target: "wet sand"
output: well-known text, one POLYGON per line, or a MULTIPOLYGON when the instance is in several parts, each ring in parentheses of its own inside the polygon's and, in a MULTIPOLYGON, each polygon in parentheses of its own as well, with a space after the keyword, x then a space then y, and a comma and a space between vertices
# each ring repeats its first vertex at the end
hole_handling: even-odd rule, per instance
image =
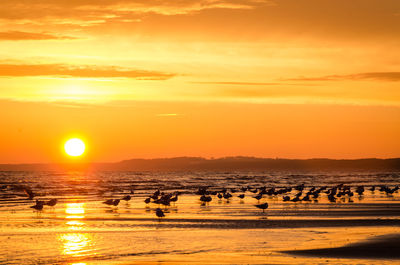
POLYGON ((306 249, 308 250, 296 250, 285 251, 281 252, 294 255, 313 256, 322 257, 345 258, 372 259, 400 259, 400 234, 391 234, 382 236, 370 238, 369 240, 361 242, 350 244, 342 247, 332 248, 306 249))

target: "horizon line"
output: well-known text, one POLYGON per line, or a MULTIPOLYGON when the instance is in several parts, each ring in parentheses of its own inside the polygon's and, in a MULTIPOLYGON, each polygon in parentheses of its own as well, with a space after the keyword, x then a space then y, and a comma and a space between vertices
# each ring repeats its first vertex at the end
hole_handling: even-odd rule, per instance
POLYGON ((218 160, 230 158, 249 158, 254 159, 277 160, 296 160, 300 161, 315 160, 320 160, 343 161, 369 160, 391 160, 400 159, 400 157, 389 157, 385 158, 375 157, 346 158, 331 158, 323 157, 301 158, 269 157, 245 156, 229 156, 213 157, 191 156, 176 156, 172 157, 166 157, 144 158, 132 158, 120 160, 112 162, 95 162, 75 161, 51 162, 24 162, 18 163, 0 162, 0 165, 33 165, 66 164, 115 164, 127 161, 134 160, 161 160, 185 158, 192 158, 208 160, 218 160))

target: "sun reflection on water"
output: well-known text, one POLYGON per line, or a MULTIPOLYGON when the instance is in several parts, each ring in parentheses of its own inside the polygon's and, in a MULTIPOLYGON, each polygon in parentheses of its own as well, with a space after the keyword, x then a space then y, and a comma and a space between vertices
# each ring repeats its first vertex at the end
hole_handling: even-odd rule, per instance
POLYGON ((78 218, 79 219, 84 218, 85 210, 85 203, 67 203, 66 205, 65 212, 67 216, 65 217, 69 219, 74 219, 78 218))
POLYGON ((77 220, 73 220, 66 222, 67 227, 68 225, 68 230, 84 230, 85 223, 77 220))
MULTIPOLYGON (((66 225, 68 230, 72 230, 76 232, 59 234, 58 239, 62 244, 62 254, 69 256, 73 258, 79 257, 80 258, 89 254, 92 254, 93 236, 91 233, 82 233, 77 231, 84 230, 86 224, 82 220, 85 216, 85 203, 65 203, 66 225)), ((86 263, 71 263, 71 265, 86 265, 86 263)))
POLYGON ((57 238, 62 242, 63 246, 63 251, 61 252, 65 255, 73 256, 74 257, 78 257, 83 256, 85 252, 87 252, 89 247, 92 240, 90 234, 84 233, 65 233, 67 234, 62 234, 57 238))

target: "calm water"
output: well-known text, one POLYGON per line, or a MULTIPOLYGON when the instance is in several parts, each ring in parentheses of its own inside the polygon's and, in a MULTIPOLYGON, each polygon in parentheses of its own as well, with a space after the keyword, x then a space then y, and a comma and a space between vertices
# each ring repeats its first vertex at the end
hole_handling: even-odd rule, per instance
MULTIPOLYGON (((198 188, 208 186, 209 190, 234 189, 250 186, 254 188, 263 186, 276 188, 291 187, 304 183, 306 191, 313 186, 334 186, 341 183, 354 187, 361 185, 386 185, 392 188, 400 183, 400 173, 308 173, 206 172, 166 173, 132 172, 63 173, 45 172, 0 172, 0 264, 130 264, 135 262, 153 264, 167 263, 200 264, 283 264, 338 263, 360 263, 359 260, 293 257, 279 252, 283 250, 339 246, 377 235, 400 232, 400 195, 397 190, 392 196, 378 190, 371 192, 367 187, 363 196, 355 195, 350 202, 347 197, 334 203, 329 202, 325 193, 310 202, 283 202, 282 195, 272 196, 265 195, 258 203, 269 202, 269 209, 264 213, 254 206, 257 202, 254 193, 246 191, 243 201, 237 197, 241 192, 234 193, 230 200, 218 199, 215 195, 209 204, 203 205, 195 193, 198 188), (153 203, 147 204, 143 201, 158 188, 165 193, 178 191, 182 193, 177 202, 168 207, 161 207, 167 217, 159 221, 155 214, 155 209, 160 206, 153 203), (38 199, 48 200, 57 197, 58 203, 55 207, 46 206, 40 212, 30 208, 35 200, 28 200, 21 186, 30 186, 38 199), (118 199, 130 193, 132 188, 135 192, 130 201, 123 201, 116 207, 103 204, 106 199, 118 199)), ((391 260, 379 260, 380 263, 393 264, 391 260)), ((361 263, 379 263, 373 260, 363 260, 361 263)), ((289 195, 293 196, 297 191, 293 190, 289 195)))

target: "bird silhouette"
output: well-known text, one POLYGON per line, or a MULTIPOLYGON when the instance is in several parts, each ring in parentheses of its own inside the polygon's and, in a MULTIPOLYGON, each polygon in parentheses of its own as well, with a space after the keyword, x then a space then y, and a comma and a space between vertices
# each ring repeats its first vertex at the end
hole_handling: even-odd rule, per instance
POLYGON ((175 203, 178 199, 178 195, 177 193, 174 197, 170 198, 170 201, 175 203))
POLYGON ((23 186, 23 189, 25 193, 28 197, 29 200, 32 200, 34 197, 35 196, 33 192, 29 187, 25 186, 24 188, 23 186))
POLYGON ((54 198, 45 203, 45 205, 51 206, 55 206, 57 204, 57 200, 58 199, 54 198))
POLYGON ((262 200, 262 194, 260 193, 253 198, 257 199, 259 201, 261 198, 262 200))
POLYGON ((228 192, 227 192, 223 194, 223 197, 228 200, 233 196, 228 192))
POLYGON ((269 205, 267 204, 269 203, 262 203, 264 204, 253 205, 256 207, 263 210, 263 214, 265 211, 265 209, 267 209, 269 205))
POLYGON ((129 195, 124 196, 121 200, 123 200, 127 201, 131 200, 131 196, 129 195))
POLYGON ((36 204, 32 206, 29 207, 34 209, 36 210, 40 210, 39 211, 43 209, 43 205, 41 204, 36 204))
POLYGON ((36 204, 32 206, 29 207, 39 211, 43 209, 43 207, 45 204, 45 202, 44 201, 36 200, 36 204))
POLYGON ((159 208, 158 209, 157 207, 156 212, 157 217, 161 218, 164 217, 165 217, 165 215, 163 211, 159 208))
POLYGON ((104 201, 103 204, 109 205, 113 205, 113 201, 115 200, 112 199, 111 199, 104 201))
POLYGON ((212 199, 212 197, 211 196, 203 195, 200 197, 200 201, 205 202, 206 202, 206 203, 211 201, 212 199))

